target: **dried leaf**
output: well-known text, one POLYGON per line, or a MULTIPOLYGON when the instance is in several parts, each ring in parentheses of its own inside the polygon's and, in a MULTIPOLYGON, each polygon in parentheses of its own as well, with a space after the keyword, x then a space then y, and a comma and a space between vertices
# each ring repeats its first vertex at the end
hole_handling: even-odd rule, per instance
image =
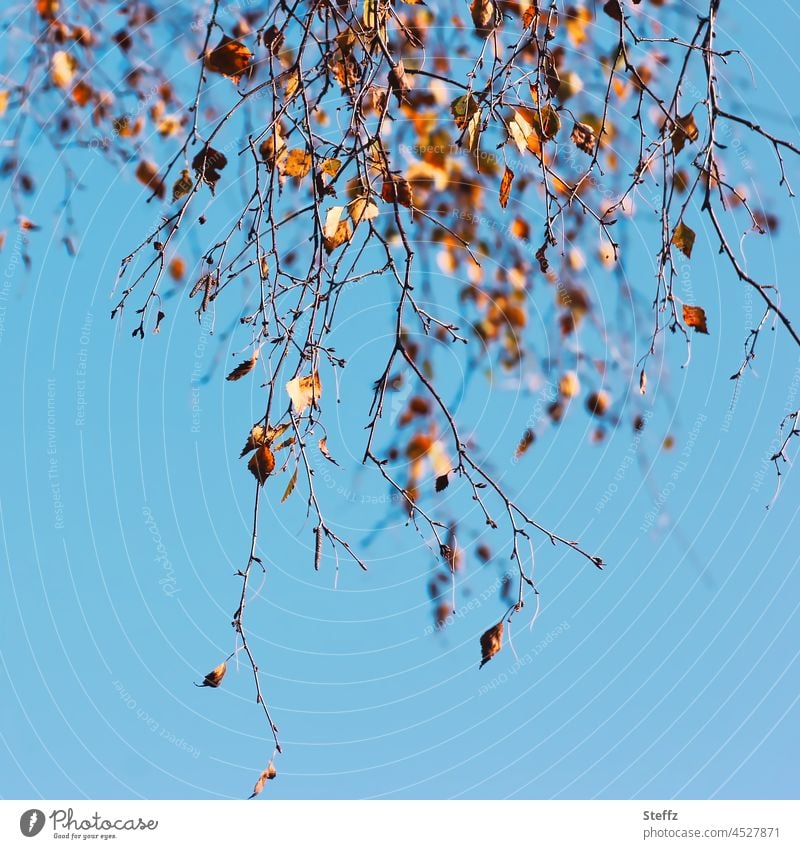
POLYGON ((672 242, 687 258, 691 258, 693 247, 695 240, 695 232, 682 221, 676 227, 672 238, 672 242))
POLYGON ((480 638, 480 642, 482 657, 479 669, 490 660, 501 650, 504 625, 504 621, 502 620, 486 631, 480 638))
POLYGON ((258 481, 260 485, 263 485, 267 478, 273 472, 275 465, 275 459, 270 447, 266 445, 261 445, 255 452, 248 463, 248 468, 253 475, 258 481))
POLYGON ((252 791, 250 798, 253 798, 259 795, 263 789, 267 780, 273 780, 277 775, 277 771, 271 760, 268 766, 261 774, 252 791))
POLYGON ((344 206, 335 206, 328 210, 325 221, 323 233, 326 240, 332 239, 335 235, 345 208, 344 206))
POLYGON ((230 78, 237 86, 243 73, 249 66, 252 54, 248 48, 241 42, 224 35, 219 44, 205 56, 205 64, 208 70, 230 78))
POLYGON ((324 437, 319 440, 319 449, 325 459, 337 466, 340 466, 335 459, 330 455, 327 445, 327 437, 324 437))
POLYGON ((353 224, 357 226, 362 221, 371 221, 379 215, 379 210, 377 205, 365 197, 359 197, 352 201, 349 207, 349 214, 353 224))
POLYGON ((312 158, 310 153, 303 149, 296 148, 289 151, 286 160, 284 167, 284 173, 289 176, 294 177, 301 178, 307 175, 310 170, 312 162, 312 158))
POLYGON ((382 188, 381 195, 384 201, 388 203, 397 203, 407 208, 411 207, 413 202, 411 186, 408 181, 401 177, 396 177, 384 182, 382 188))
POLYGON ((495 27, 497 19, 497 10, 493 0, 472 0, 470 7, 471 16, 475 27, 478 32, 484 34, 488 33, 495 27))
POLYGON ((388 75, 388 80, 391 90, 397 99, 399 106, 406 100, 408 94, 411 90, 407 80, 402 59, 391 69, 388 75))
POLYGON ((515 459, 519 459, 524 455, 535 440, 535 434, 532 429, 528 428, 523 434, 517 446, 515 453, 515 459))
POLYGON ((297 414, 302 414, 312 403, 316 406, 322 391, 321 382, 318 373, 314 372, 313 374, 292 379, 286 385, 286 390, 290 397, 294 409, 297 414))
POLYGON ((698 306, 693 306, 684 304, 682 309, 683 315, 683 319, 687 326, 692 327, 699 333, 708 334, 706 315, 704 309, 698 306))
POLYGON ((699 132, 693 114, 689 113, 688 115, 677 118, 671 136, 673 147, 673 152, 677 154, 682 150, 686 142, 695 142, 699 136, 699 132))
POLYGON ((181 176, 174 182, 172 189, 172 198, 173 202, 184 196, 190 192, 193 186, 193 182, 188 169, 181 170, 181 176))
POLYGON ((440 492, 447 488, 449 484, 449 474, 444 474, 437 477, 435 483, 435 491, 440 492))
POLYGON ((331 177, 336 177, 341 166, 341 161, 338 159, 330 158, 324 160, 321 164, 320 169, 323 173, 331 177))
POLYGON ((506 165, 501 182, 499 193, 499 202, 501 207, 505 209, 507 206, 514 177, 514 172, 506 165))
POLYGON ((291 426, 287 423, 274 428, 266 428, 260 424, 253 427, 246 443, 240 454, 240 459, 250 452, 262 445, 270 445, 291 426))
POLYGON ((215 688, 219 686, 226 672, 227 668, 226 662, 223 661, 206 675, 202 684, 196 686, 205 687, 210 687, 215 688))
POLYGON ((571 139, 578 149, 588 154, 593 154, 597 143, 597 139, 594 130, 590 125, 576 121, 571 134, 571 139))
POLYGON ((198 178, 206 183, 210 188, 213 195, 217 183, 221 176, 220 172, 227 164, 227 159, 224 154, 216 150, 208 144, 201 151, 196 154, 192 161, 192 167, 195 171, 198 178))
POLYGON ((247 375, 255 366, 258 360, 259 353, 257 350, 251 358, 240 363, 227 375, 226 380, 231 381, 236 381, 247 375))
POLYGON ((298 478, 298 474, 299 466, 296 467, 288 483, 283 495, 281 499, 281 503, 285 502, 293 492, 298 478))
POLYGON ((647 381, 647 377, 646 373, 644 369, 642 369, 640 374, 639 385, 639 390, 641 395, 644 396, 646 393, 647 381))
POLYGON ((323 245, 327 253, 330 253, 337 248, 349 241, 352 236, 352 228, 349 220, 343 220, 338 222, 336 229, 332 237, 323 239, 323 245))
POLYGON ((590 394, 587 399, 586 404, 588 411, 593 415, 601 417, 606 413, 610 404, 610 398, 607 392, 600 390, 590 394))

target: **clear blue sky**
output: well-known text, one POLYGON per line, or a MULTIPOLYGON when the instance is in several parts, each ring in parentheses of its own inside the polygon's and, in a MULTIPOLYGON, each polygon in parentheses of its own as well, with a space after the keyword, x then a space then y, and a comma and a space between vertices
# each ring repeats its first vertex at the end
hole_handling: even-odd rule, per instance
MULTIPOLYGON (((313 573, 311 528, 298 497, 281 506, 273 490, 263 514, 261 552, 270 569, 250 621, 285 753, 264 796, 279 798, 423 797, 618 798, 796 798, 800 789, 799 479, 789 474, 771 511, 774 477, 768 458, 784 411, 800 406, 800 358, 781 332, 768 333, 733 405, 730 375, 738 367, 745 331, 758 312, 700 231, 690 286, 708 313, 711 336, 696 340, 691 368, 680 370, 684 351, 676 340, 669 385, 651 376, 651 387, 678 400, 677 414, 661 401, 642 444, 651 458, 664 434, 675 433, 676 447, 659 455, 646 480, 635 463, 628 419, 603 445, 591 445, 587 418, 580 413, 544 436, 516 466, 508 462, 538 396, 518 391, 493 392, 476 376, 463 403, 462 417, 479 429, 492 462, 533 515, 605 556, 603 574, 559 549, 539 544, 536 568, 544 607, 532 633, 520 625, 512 632, 519 665, 508 647, 479 672, 478 636, 504 612, 492 589, 499 571, 470 563, 460 586, 461 613, 445 633, 432 635, 425 586, 433 561, 411 531, 396 522, 365 549, 369 574, 344 561, 336 591, 331 559, 313 573), (667 498, 654 523, 646 518, 661 490, 667 498)), ((139 189, 96 157, 84 160, 86 189, 76 207, 85 234, 75 261, 49 233, 61 183, 55 167, 30 213, 45 229, 31 236, 34 268, 26 274, 9 240, 0 256, 5 311, 0 348, 5 373, 0 431, 5 449, 0 491, 2 673, 0 795, 21 798, 218 798, 245 796, 271 752, 246 668, 232 669, 217 692, 191 685, 234 648, 230 622, 248 542, 253 480, 237 457, 250 423, 261 415, 257 381, 226 384, 218 367, 209 383, 191 383, 212 368, 220 334, 207 340, 186 298, 172 298, 163 332, 141 344, 107 318, 117 263, 149 225, 155 211, 134 202, 139 189)), ((357 467, 368 403, 367 387, 392 327, 382 307, 391 293, 387 283, 362 285, 336 343, 348 360, 338 408, 325 388, 331 451, 351 472, 325 467, 328 504, 338 527, 358 543, 383 518, 385 490, 371 473, 357 467)), ((793 133, 800 73, 793 57, 800 26, 788 3, 769 4, 769 17, 752 15, 746 4, 723 1, 721 29, 748 51, 757 81, 751 83, 741 64, 731 78, 781 132, 793 133)), ((782 283, 786 308, 800 317, 796 280, 797 211, 774 184, 771 150, 741 135, 744 150, 768 180, 763 201, 783 218, 778 239, 749 247, 749 260, 782 283)), ((636 284, 649 293, 649 266, 636 284)), ((453 516, 466 509, 453 494, 453 516)))

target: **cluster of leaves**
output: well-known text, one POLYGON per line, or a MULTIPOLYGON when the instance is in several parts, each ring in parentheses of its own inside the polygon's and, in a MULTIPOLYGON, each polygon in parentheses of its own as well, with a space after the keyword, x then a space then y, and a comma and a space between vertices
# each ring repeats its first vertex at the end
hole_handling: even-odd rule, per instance
MULTIPOLYGON (((119 27, 88 4, 38 0, 29 12, 35 23, 16 66, 28 71, 0 92, 0 111, 16 112, 16 126, 2 172, 11 178, 19 221, 35 185, 21 157, 29 123, 54 150, 65 173, 67 211, 77 182, 70 148, 99 149, 130 172, 160 208, 158 223, 122 262, 116 318, 136 301, 134 337, 158 331, 166 318, 165 293, 184 286, 200 317, 215 312, 225 290, 237 290, 245 356, 227 380, 264 380, 264 415, 251 425, 242 456, 256 481, 252 539, 233 625, 253 671, 257 697, 281 751, 243 623, 251 569, 262 566, 256 545, 260 499, 275 477, 286 476, 281 501, 301 491, 314 518, 314 567, 319 569, 327 546, 367 566, 329 524, 314 484, 313 444, 330 464, 321 388, 347 363, 329 342, 341 304, 355 285, 379 276, 394 285, 393 341, 376 375, 363 455, 396 497, 436 563, 430 590, 437 624, 444 625, 454 606, 445 593, 468 554, 457 543, 455 523, 438 512, 437 495, 455 483, 470 495, 484 524, 506 532, 499 546, 511 560, 516 592, 507 576, 501 590, 507 613, 481 637, 481 666, 501 650, 504 627, 537 591, 532 572, 533 536, 568 547, 597 568, 604 564, 579 543, 541 525, 513 500, 480 456, 480 444, 463 436, 438 381, 437 351, 467 342, 471 365, 492 364, 528 385, 547 381, 557 388, 540 421, 524 429, 515 455, 521 459, 544 429, 558 425, 578 400, 594 421, 595 441, 620 420, 622 399, 634 383, 639 390, 629 417, 638 431, 649 366, 670 330, 691 346, 691 332, 710 333, 704 307, 681 301, 675 281, 695 250, 697 220, 704 216, 734 274, 761 297, 765 315, 747 338, 740 378, 753 358, 760 330, 774 320, 800 345, 773 286, 749 275, 731 233, 773 231, 778 222, 748 202, 748 188, 720 139, 724 128, 750 132, 775 153, 781 184, 787 184, 783 156, 799 149, 722 105, 716 69, 734 54, 716 45, 717 0, 697 17, 662 0, 596 3, 476 0, 455 11, 412 1, 366 0, 358 9, 336 0, 290 0, 238 13, 213 2, 205 19, 193 20, 186 9, 136 3, 118 9, 119 27), (650 209, 660 223, 651 292, 631 285, 624 264, 633 214, 650 209), (206 248, 186 261, 178 251, 187 230, 200 235, 206 248), (385 423, 388 399, 405 398, 397 423, 385 423), (463 315, 463 328, 437 316, 436 304, 463 315), (592 274, 608 276, 602 299, 591 287, 592 274), (433 292, 430 280, 439 276, 451 283, 448 292, 433 292), (649 310, 652 330, 644 339, 637 335, 649 310)), ((484 540, 469 554, 482 564, 496 559, 484 540)), ((225 665, 206 675, 204 686, 218 687, 225 665)), ((271 759, 254 792, 275 775, 271 759)))

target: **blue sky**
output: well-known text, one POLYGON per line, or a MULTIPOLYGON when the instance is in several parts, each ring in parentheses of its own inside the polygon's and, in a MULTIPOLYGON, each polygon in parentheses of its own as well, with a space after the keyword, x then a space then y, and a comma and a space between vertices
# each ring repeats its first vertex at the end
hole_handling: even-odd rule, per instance
MULTIPOLYGON (((768 460, 783 413, 800 406, 800 358, 779 330, 764 333, 758 358, 734 397, 729 375, 740 365, 744 335, 761 311, 716 256, 715 244, 700 231, 687 285, 707 310, 712 335, 696 340, 690 369, 680 369, 685 351, 676 338, 668 377, 650 376, 656 406, 639 444, 626 418, 604 443, 592 445, 588 418, 579 412, 546 433, 517 465, 510 462, 526 421, 541 408, 541 391, 487 390, 481 374, 471 379, 459 412, 506 483, 536 519, 602 554, 608 565, 602 573, 568 552, 537 540, 536 572, 543 608, 533 630, 515 620, 512 644, 479 672, 478 636, 504 613, 496 591, 502 565, 469 565, 460 580, 456 619, 443 633, 432 634, 425 586, 433 565, 431 554, 397 517, 362 550, 370 571, 342 560, 337 588, 331 557, 314 573, 312 527, 297 496, 283 505, 267 484, 260 550, 269 570, 250 611, 251 627, 284 750, 264 797, 797 798, 800 743, 798 480, 790 474, 770 511, 776 476, 768 460), (657 449, 668 432, 677 439, 671 452, 657 449), (634 461, 644 448, 646 476, 634 461)), ((47 227, 30 236, 34 267, 25 273, 10 235, 2 254, 4 409, 0 429, 6 450, 0 493, 2 671, 7 683, 1 708, 0 793, 7 798, 220 798, 245 796, 271 753, 246 666, 231 667, 219 691, 191 685, 234 649, 230 619, 238 598, 237 570, 247 557, 253 481, 237 454, 261 404, 256 380, 232 385, 221 380, 235 347, 223 334, 234 314, 221 318, 211 338, 184 297, 171 299, 163 333, 141 344, 108 318, 117 263, 154 218, 130 178, 87 154, 84 192, 75 205, 84 236, 73 261, 47 227)), ((386 517, 385 490, 373 473, 359 467, 371 382, 392 330, 385 309, 393 294, 387 282, 359 286, 334 343, 348 360, 336 406, 332 384, 323 398, 331 451, 346 470, 319 464, 326 502, 341 534, 360 543, 386 517)), ((755 19, 743 4, 723 3, 722 29, 748 51, 756 82, 739 68, 730 78, 781 132, 792 133, 800 73, 789 51, 799 24, 788 4, 770 4, 770 19, 755 19)), ((763 175, 764 205, 782 216, 778 238, 748 243, 748 262, 782 285, 786 310, 800 316, 795 280, 797 212, 776 185, 770 148, 741 135, 745 153, 763 175)), ((29 214, 46 225, 62 188, 54 167, 29 214)), ((453 487, 440 502, 453 517, 465 518, 471 505, 453 487)), ((633 256, 625 272, 649 293, 649 261, 633 256)), ((432 271, 432 289, 449 281, 432 271)))

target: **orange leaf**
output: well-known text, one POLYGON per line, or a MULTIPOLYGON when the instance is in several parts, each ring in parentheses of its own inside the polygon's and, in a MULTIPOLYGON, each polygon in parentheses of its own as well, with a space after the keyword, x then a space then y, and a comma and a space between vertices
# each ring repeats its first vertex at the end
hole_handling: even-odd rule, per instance
POLYGON ((504 625, 503 619, 501 621, 486 631, 480 638, 480 642, 482 657, 479 669, 490 660, 501 650, 504 625))
POLYGON ((273 780, 277 775, 277 771, 271 760, 269 765, 261 774, 253 789, 253 791, 250 798, 253 798, 261 793, 265 785, 267 780, 273 780))
POLYGON ((707 334, 709 333, 706 321, 706 315, 704 309, 698 306, 693 306, 684 304, 682 309, 684 322, 690 327, 693 327, 697 332, 707 334))
POLYGON ((243 43, 223 35, 222 39, 218 45, 206 55, 205 60, 206 67, 211 71, 230 78, 237 86, 243 73, 248 68, 253 54, 243 43))
POLYGON ((283 173, 289 176, 301 178, 307 175, 310 170, 312 162, 311 154, 304 150, 298 148, 289 151, 283 169, 283 173))
POLYGON ((226 672, 227 668, 226 662, 223 661, 206 675, 202 684, 196 686, 205 687, 210 687, 215 688, 219 686, 226 672))
POLYGON ((501 182, 499 193, 499 200, 501 207, 505 209, 509 200, 510 192, 514 177, 513 171, 506 165, 501 182))
POLYGON ((139 182, 153 190, 157 197, 163 200, 165 193, 165 187, 163 181, 160 179, 157 166, 152 162, 142 160, 138 165, 136 169, 135 175, 139 182))
POLYGON ((693 247, 695 240, 695 232, 681 221, 676 228, 672 238, 672 242, 687 258, 691 258, 693 247))
POLYGON ((275 461, 274 456, 270 448, 266 445, 262 445, 255 452, 248 463, 248 468, 262 486, 267 478, 273 472, 275 465, 275 461))

